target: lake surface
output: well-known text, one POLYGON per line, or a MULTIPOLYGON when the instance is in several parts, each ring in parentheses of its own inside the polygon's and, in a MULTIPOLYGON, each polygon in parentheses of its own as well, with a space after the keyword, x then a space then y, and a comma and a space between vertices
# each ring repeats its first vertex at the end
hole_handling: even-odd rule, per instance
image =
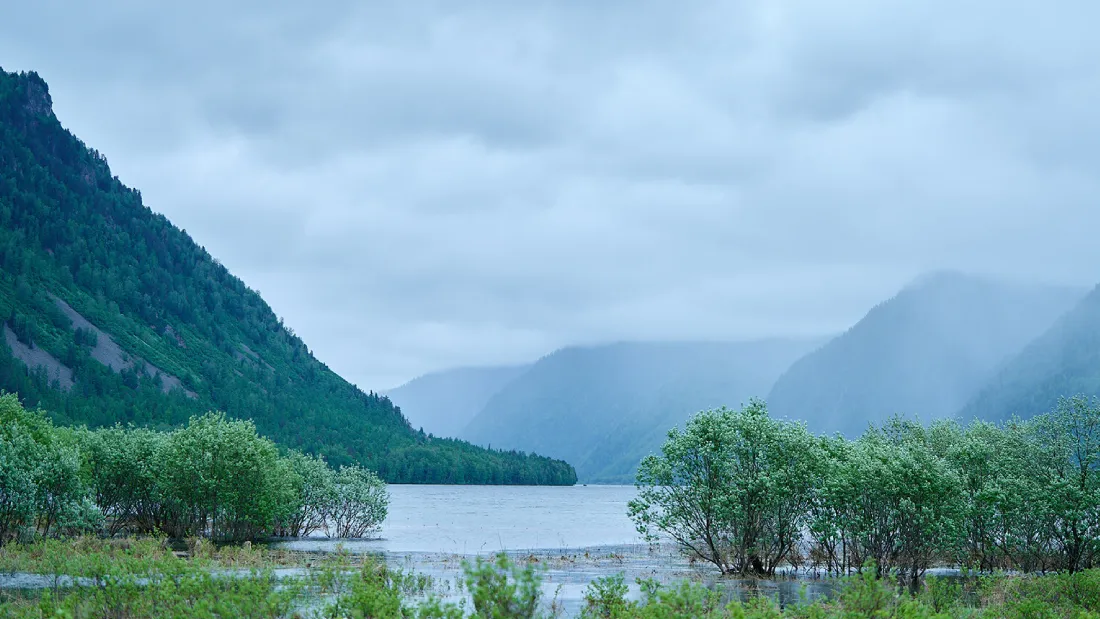
MULTIPOLYGON (((637 493, 631 486, 595 486, 549 487, 390 485, 390 510, 377 540, 334 540, 320 537, 272 542, 274 546, 312 552, 332 552, 339 546, 350 552, 379 554, 393 567, 430 576, 437 583, 432 592, 450 601, 470 600, 455 584, 462 576, 462 561, 505 551, 521 564, 533 564, 542 571, 544 608, 553 600, 566 616, 577 616, 584 604, 584 591, 594 579, 623 573, 632 599, 641 597, 636 578, 654 579, 665 584, 690 579, 721 591, 725 599, 747 599, 762 593, 786 605, 832 593, 838 585, 836 580, 781 577, 772 580, 720 578, 715 568, 689 562, 672 544, 645 544, 627 515, 628 503, 637 493)), ((0 573, 0 589, 36 589, 53 586, 54 576, 0 573)), ((277 576, 296 576, 303 572, 300 568, 276 569, 277 576)), ((81 579, 59 578, 61 586, 86 585, 81 579)), ((234 570, 219 570, 231 577, 234 570)))
MULTIPOLYGON (((630 596, 636 598, 641 594, 635 578, 651 578, 668 583, 690 578, 722 589, 729 597, 745 598, 762 593, 785 603, 797 603, 804 591, 811 598, 830 593, 836 582, 778 579, 774 581, 719 579, 714 568, 692 564, 671 545, 652 546, 643 540, 627 515, 628 503, 637 493, 632 486, 575 486, 571 487, 390 485, 390 510, 377 540, 332 540, 318 537, 280 542, 276 545, 306 551, 333 551, 339 545, 350 552, 381 553, 395 567, 430 575, 450 588, 461 573, 461 559, 504 552, 544 568, 544 600, 557 599, 569 617, 580 611, 586 586, 597 578, 622 573, 630 585, 630 596)), ((444 595, 451 600, 460 595, 444 595)))
MULTIPOLYGON (((341 541, 345 548, 352 551, 380 551, 390 553, 426 552, 470 555, 523 550, 556 550, 643 544, 642 539, 627 515, 627 504, 637 492, 632 486, 481 486, 389 485, 391 500, 388 515, 377 540, 341 541)), ((287 547, 304 550, 317 550, 335 546, 337 542, 321 538, 286 542, 287 547)))

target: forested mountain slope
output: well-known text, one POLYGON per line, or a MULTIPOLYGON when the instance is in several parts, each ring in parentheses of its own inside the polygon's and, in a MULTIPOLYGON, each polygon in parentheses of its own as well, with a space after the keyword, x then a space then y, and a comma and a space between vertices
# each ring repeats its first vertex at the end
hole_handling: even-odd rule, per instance
POLYGON ((776 383, 768 397, 769 409, 777 414, 806 420, 812 430, 861 434, 868 422, 881 421, 893 413, 915 416, 923 420, 954 415, 1006 361, 1065 312, 1085 293, 1081 290, 1042 285, 1014 283, 956 273, 943 272, 926 275, 876 307, 847 332, 794 364, 776 383))
POLYGON ((423 375, 385 393, 401 410, 413 427, 437 436, 457 436, 495 393, 528 369, 529 365, 515 366, 458 368, 423 375))
POLYGON ((641 457, 658 450, 670 428, 684 423, 691 415, 703 409, 725 405, 735 407, 767 392, 773 382, 794 360, 822 341, 767 340, 735 343, 624 343, 602 346, 565 348, 543 358, 493 396, 460 436, 478 444, 535 451, 564 459, 575 465, 581 481, 630 483, 641 457))
POLYGON ((525 454, 484 450, 460 441, 430 438, 413 430, 389 399, 350 385, 313 357, 306 345, 285 326, 260 296, 231 274, 181 230, 142 204, 140 193, 123 185, 109 170, 106 159, 65 130, 54 115, 46 83, 34 73, 16 74, 0 72, 0 315, 5 335, 0 341, 0 389, 17 392, 26 404, 45 408, 61 423, 99 425, 123 423, 169 426, 185 422, 190 415, 217 407, 234 417, 254 419, 259 431, 280 443, 324 455, 334 465, 356 462, 369 466, 390 482, 572 483, 576 476, 568 464, 525 454))
POLYGON ((1047 330, 1029 344, 997 373, 961 411, 960 416, 967 419, 978 418, 995 421, 1004 420, 1016 415, 1027 418, 1054 410, 1059 398, 1080 395, 1100 397, 1100 287, 1097 287, 1047 330))

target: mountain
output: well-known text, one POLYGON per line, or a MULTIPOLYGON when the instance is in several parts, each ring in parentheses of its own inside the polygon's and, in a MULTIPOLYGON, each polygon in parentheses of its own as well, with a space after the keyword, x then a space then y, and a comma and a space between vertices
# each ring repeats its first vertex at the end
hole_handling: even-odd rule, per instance
POLYGON ((123 185, 110 171, 106 158, 67 132, 55 117, 46 83, 35 72, 15 74, 0 71, 0 314, 4 335, 0 342, 0 389, 17 392, 27 405, 45 408, 60 423, 100 426, 118 423, 168 427, 185 422, 189 416, 216 407, 235 417, 253 419, 261 433, 286 446, 321 454, 333 465, 355 462, 370 466, 389 482, 484 483, 574 483, 575 473, 567 463, 531 455, 482 449, 457 440, 437 439, 414 430, 387 397, 352 386, 321 363, 261 298, 182 231, 144 205, 139 192, 123 185))
POLYGON ((566 348, 544 357, 494 395, 459 436, 482 445, 534 451, 570 461, 576 468, 580 479, 591 482, 631 482, 639 459, 659 449, 669 428, 683 424, 694 412, 723 405, 737 406, 765 393, 784 369, 820 341, 769 340, 737 343, 624 343, 600 346, 566 348))
POLYGON ((776 414, 803 419, 816 431, 858 434, 868 425, 896 412, 925 420, 953 415, 1009 359, 1071 307, 1084 293, 1077 289, 1005 281, 950 272, 937 272, 918 279, 891 299, 873 308, 865 317, 845 333, 792 365, 778 380, 768 396, 769 409, 776 414))
POLYGON ((1048 329, 1031 342, 999 371, 961 411, 959 416, 965 419, 978 418, 995 421, 1006 420, 1016 415, 1026 418, 1053 410, 1059 397, 1081 395, 1100 397, 1100 287, 1097 287, 1048 329))
POLYGON ((413 427, 422 429, 437 436, 456 436, 485 405, 490 398, 507 384, 527 370, 529 365, 518 366, 458 368, 423 375, 385 393, 397 405, 413 427))

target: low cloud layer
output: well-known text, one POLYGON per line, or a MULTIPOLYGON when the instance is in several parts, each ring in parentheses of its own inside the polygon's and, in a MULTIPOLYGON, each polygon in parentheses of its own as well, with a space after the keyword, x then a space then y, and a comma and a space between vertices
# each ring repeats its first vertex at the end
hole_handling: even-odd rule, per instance
POLYGON ((529 360, 562 345, 624 339, 727 338, 835 332, 924 270, 948 268, 1075 284, 1100 282, 1100 122, 1099 5, 1081 0, 1047 5, 982 0, 966 3, 906 0, 710 2, 311 2, 73 3, 46 0, 9 6, 0 22, 0 67, 38 71, 49 83, 61 122, 107 156, 117 174, 262 294, 329 365, 360 386, 382 390, 426 371, 452 366, 529 360))

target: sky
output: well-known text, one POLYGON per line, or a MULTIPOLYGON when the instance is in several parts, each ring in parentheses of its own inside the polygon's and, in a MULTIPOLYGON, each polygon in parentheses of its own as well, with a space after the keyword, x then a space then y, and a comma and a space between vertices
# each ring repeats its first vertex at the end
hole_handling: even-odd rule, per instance
POLYGON ((563 345, 621 340, 731 339, 840 332, 923 271, 950 269, 1081 286, 1100 282, 1100 37, 1100 4, 1090 0, 1060 2, 861 0, 463 2, 313 0, 146 2, 11 1, 0 20, 0 68, 37 71, 49 83, 56 113, 66 127, 106 156, 117 175, 262 295, 329 367, 362 387, 383 391, 425 372, 449 367, 527 362, 563 345))

